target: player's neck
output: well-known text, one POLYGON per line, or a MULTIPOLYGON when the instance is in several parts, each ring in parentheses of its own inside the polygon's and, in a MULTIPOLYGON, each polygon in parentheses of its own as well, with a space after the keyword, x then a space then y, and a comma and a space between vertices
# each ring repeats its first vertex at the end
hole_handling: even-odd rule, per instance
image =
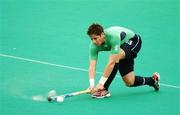
POLYGON ((105 36, 103 39, 102 45, 104 45, 106 42, 105 36))

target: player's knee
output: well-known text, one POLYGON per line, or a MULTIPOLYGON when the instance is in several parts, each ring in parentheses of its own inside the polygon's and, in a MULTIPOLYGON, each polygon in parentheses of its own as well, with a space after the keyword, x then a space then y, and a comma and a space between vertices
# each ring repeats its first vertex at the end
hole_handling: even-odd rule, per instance
POLYGON ((132 87, 134 84, 134 82, 130 81, 126 82, 125 81, 125 85, 128 87, 132 87))
POLYGON ((127 85, 125 86, 132 87, 134 84, 135 77, 133 72, 131 72, 129 73, 124 76, 123 77, 124 83, 127 85))

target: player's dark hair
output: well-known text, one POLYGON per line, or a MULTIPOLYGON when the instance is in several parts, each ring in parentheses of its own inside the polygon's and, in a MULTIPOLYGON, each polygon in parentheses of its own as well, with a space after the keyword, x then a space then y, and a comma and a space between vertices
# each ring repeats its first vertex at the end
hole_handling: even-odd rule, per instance
POLYGON ((103 28, 100 24, 94 23, 93 24, 89 26, 87 33, 89 36, 93 34, 97 35, 101 35, 102 32, 104 32, 104 29, 103 28))

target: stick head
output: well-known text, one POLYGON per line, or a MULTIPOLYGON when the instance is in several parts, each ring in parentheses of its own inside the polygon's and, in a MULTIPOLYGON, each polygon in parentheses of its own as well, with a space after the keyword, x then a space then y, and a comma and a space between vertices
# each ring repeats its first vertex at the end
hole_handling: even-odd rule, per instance
POLYGON ((49 97, 56 96, 56 91, 54 90, 52 90, 48 92, 48 95, 49 97))
POLYGON ((55 90, 50 90, 52 91, 49 91, 47 98, 48 101, 50 102, 54 100, 55 100, 56 92, 55 90), (53 99, 53 97, 54 97, 54 98, 53 99))

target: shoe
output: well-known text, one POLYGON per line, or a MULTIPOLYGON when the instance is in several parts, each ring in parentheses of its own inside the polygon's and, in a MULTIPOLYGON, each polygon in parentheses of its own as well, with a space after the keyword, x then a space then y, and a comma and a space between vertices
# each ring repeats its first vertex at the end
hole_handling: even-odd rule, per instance
POLYGON ((51 90, 48 94, 47 99, 49 102, 55 101, 57 96, 56 95, 56 91, 55 90, 51 90))
POLYGON ((93 98, 101 98, 110 97, 111 96, 109 91, 108 91, 104 89, 100 90, 99 90, 93 94, 92 95, 93 98))
POLYGON ((155 91, 159 91, 160 87, 159 83, 160 81, 160 74, 157 72, 155 72, 152 77, 152 78, 154 81, 154 85, 151 87, 154 87, 155 91))

